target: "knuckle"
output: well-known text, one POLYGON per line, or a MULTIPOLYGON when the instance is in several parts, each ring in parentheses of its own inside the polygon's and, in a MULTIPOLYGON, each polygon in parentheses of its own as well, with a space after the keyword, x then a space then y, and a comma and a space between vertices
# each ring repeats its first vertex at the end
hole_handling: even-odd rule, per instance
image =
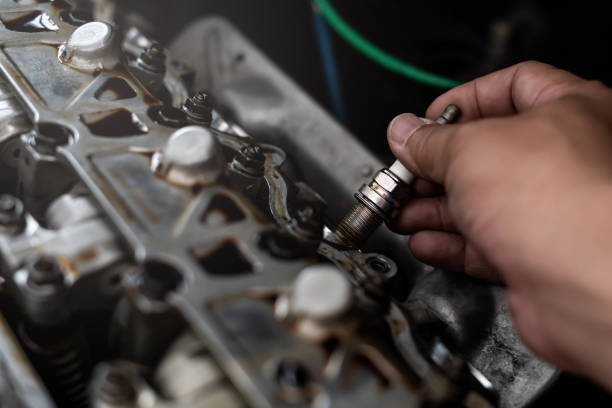
POLYGON ((475 142, 480 133, 476 127, 471 124, 468 124, 460 127, 453 127, 447 146, 447 154, 443 159, 449 162, 454 159, 461 156, 465 151, 470 149, 471 145, 475 142))
POLYGON ((445 125, 442 127, 439 125, 428 125, 424 126, 412 135, 409 139, 407 145, 411 169, 420 176, 426 179, 433 179, 438 182, 443 183, 448 173, 449 167, 463 154, 467 147, 472 146, 472 137, 469 137, 469 129, 473 129, 471 124, 463 124, 461 125, 445 125))
POLYGON ((421 174, 428 174, 428 170, 430 170, 431 154, 431 139, 433 136, 433 126, 424 126, 412 135, 409 140, 408 147, 412 156, 414 169, 421 174))
POLYGON ((588 129, 596 118, 597 109, 593 109, 593 100, 588 95, 577 93, 573 93, 565 96, 556 101, 542 106, 541 109, 537 110, 534 119, 537 124, 549 130, 548 134, 565 134, 567 130, 577 126, 588 129))
POLYGON ((529 70, 546 67, 549 67, 549 65, 535 60, 527 60, 517 64, 517 67, 521 69, 529 70))
POLYGON ((448 211, 447 202, 447 198, 444 196, 440 197, 436 197, 434 204, 435 210, 440 223, 440 227, 445 231, 449 231, 453 229, 453 224, 452 220, 448 211))
POLYGON ((595 90, 610 90, 602 81, 598 80, 589 80, 585 82, 587 86, 594 89, 595 90))

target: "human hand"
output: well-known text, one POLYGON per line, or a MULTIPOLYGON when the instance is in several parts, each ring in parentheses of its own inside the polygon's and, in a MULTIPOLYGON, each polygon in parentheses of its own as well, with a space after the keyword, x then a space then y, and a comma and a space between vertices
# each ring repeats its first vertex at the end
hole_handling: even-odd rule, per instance
POLYGON ((412 114, 399 115, 389 126, 388 137, 392 151, 402 163, 419 177, 413 186, 414 199, 404 207, 394 227, 397 232, 411 234, 410 247, 415 256, 427 263, 450 270, 461 270, 476 277, 502 281, 508 286, 508 298, 517 328, 527 345, 544 358, 563 368, 592 377, 612 390, 612 91, 600 83, 585 81, 564 71, 537 62, 525 62, 478 79, 454 89, 439 97, 428 110, 427 117, 433 120, 451 102, 463 110, 461 123, 454 125, 427 125, 412 114))

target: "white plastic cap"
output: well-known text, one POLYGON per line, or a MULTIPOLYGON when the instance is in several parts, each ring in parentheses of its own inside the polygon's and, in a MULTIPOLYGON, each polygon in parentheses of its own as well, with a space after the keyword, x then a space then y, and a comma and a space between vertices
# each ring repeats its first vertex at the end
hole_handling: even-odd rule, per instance
POLYGON ((396 160, 390 168, 389 170, 405 183, 410 185, 415 178, 414 174, 407 169, 405 167, 399 160, 396 160))
POLYGON ((112 28, 109 24, 102 22, 90 22, 81 26, 74 31, 68 40, 67 45, 69 52, 78 53, 95 53, 106 48, 106 47, 112 43, 112 28))
POLYGON ((218 151, 216 139, 208 129, 197 126, 189 126, 177 130, 170 138, 164 150, 164 161, 172 165, 185 166, 196 166, 207 162, 215 157, 218 151))
POLYGON ((350 307, 352 296, 351 285, 346 276, 333 265, 320 264, 308 267, 303 270, 295 281, 291 300, 292 304, 292 311, 297 314, 301 314, 316 319, 327 319, 336 317, 343 313, 350 307))
POLYGON ((189 126, 180 129, 173 133, 162 152, 153 156, 152 168, 158 175, 166 177, 170 182, 185 186, 192 186, 198 184, 206 184, 216 181, 222 172, 224 165, 221 149, 215 136, 208 129, 197 126, 189 126))
POLYGON ((66 43, 59 47, 58 52, 58 57, 63 63, 84 71, 92 71, 104 69, 113 69, 121 61, 121 52, 119 38, 114 34, 114 30, 112 26, 103 22, 91 22, 83 25, 74 30, 66 43))

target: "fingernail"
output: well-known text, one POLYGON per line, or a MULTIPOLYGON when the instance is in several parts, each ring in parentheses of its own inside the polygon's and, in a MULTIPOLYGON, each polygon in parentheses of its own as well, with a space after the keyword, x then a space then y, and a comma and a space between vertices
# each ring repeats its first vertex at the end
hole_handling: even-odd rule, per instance
POLYGON ((407 141, 414 132, 427 123, 427 121, 416 116, 410 113, 406 113, 396 117, 389 126, 388 131, 388 136, 389 142, 401 146, 405 145, 407 141))

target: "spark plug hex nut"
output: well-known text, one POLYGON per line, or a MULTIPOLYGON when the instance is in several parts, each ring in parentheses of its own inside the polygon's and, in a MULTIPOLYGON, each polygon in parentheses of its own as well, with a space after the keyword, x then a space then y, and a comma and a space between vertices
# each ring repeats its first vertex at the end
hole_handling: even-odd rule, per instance
POLYGON ((384 221, 388 223, 397 216, 401 203, 405 200, 408 195, 408 186, 404 183, 394 174, 388 169, 383 169, 377 173, 371 182, 367 185, 363 185, 359 192, 355 196, 358 201, 370 208, 373 212, 379 215, 384 221))

